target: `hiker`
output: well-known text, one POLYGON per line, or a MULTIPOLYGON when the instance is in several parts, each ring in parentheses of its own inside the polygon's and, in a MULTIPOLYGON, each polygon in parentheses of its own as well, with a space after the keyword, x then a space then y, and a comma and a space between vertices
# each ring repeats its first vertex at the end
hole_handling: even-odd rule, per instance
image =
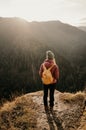
POLYGON ((59 71, 58 66, 55 61, 55 57, 53 52, 49 50, 50 51, 46 51, 46 58, 43 63, 42 63, 40 67, 39 74, 42 80, 43 85, 44 97, 43 95, 44 107, 45 111, 49 110, 50 107, 50 111, 52 111, 54 106, 54 93, 56 86, 57 81, 58 83, 59 75, 59 71), (49 95, 50 100, 49 98, 50 101, 49 102, 49 108, 48 105, 48 100, 47 102, 48 94, 48 90, 50 92, 49 95))

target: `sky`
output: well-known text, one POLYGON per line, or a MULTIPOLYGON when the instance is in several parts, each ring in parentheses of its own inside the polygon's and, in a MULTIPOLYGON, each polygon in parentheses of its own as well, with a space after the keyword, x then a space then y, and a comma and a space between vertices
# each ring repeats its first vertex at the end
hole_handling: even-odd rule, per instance
POLYGON ((76 26, 86 26, 86 0, 0 0, 0 17, 20 17, 25 19, 29 21, 43 21, 60 20, 62 22, 70 24, 76 26))

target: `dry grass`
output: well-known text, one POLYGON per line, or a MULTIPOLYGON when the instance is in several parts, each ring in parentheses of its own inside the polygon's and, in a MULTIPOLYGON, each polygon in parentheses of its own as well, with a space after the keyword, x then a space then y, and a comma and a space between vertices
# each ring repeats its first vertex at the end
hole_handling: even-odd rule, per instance
POLYGON ((27 98, 24 96, 18 98, 16 98, 15 101, 11 102, 12 103, 8 102, 3 105, 3 107, 1 107, 0 112, 0 130, 34 130, 36 127, 37 120, 35 119, 37 118, 36 115, 35 107, 33 107, 37 105, 35 104, 34 104, 31 98, 28 98, 28 101, 27 98))
POLYGON ((69 93, 65 93, 61 95, 60 99, 63 101, 65 101, 71 103, 81 101, 79 102, 84 101, 85 101, 86 97, 86 94, 83 92, 78 92, 75 94, 69 93))

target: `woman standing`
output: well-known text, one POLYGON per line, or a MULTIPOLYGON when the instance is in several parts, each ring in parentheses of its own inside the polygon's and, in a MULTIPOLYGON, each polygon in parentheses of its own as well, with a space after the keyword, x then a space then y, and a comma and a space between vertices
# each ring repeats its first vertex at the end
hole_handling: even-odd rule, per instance
POLYGON ((56 86, 57 81, 58 83, 59 75, 59 70, 58 66, 55 62, 55 57, 53 52, 49 50, 49 51, 46 52, 46 58, 43 63, 42 63, 40 67, 39 74, 42 80, 43 85, 43 89, 44 93, 43 98, 45 111, 49 110, 50 107, 50 111, 52 111, 54 106, 54 94, 56 86), (49 100, 50 98, 49 104, 49 108, 48 105, 48 100, 47 102, 48 94, 48 90, 50 92, 49 95, 49 100))

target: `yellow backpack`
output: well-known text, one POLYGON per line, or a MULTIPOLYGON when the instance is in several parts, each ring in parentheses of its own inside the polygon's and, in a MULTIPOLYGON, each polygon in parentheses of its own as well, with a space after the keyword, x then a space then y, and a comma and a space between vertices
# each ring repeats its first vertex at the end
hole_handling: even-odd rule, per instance
POLYGON ((53 79, 54 79, 50 70, 53 68, 54 64, 49 68, 47 69, 43 63, 43 68, 44 70, 42 74, 42 80, 43 84, 48 85, 53 83, 53 79))

